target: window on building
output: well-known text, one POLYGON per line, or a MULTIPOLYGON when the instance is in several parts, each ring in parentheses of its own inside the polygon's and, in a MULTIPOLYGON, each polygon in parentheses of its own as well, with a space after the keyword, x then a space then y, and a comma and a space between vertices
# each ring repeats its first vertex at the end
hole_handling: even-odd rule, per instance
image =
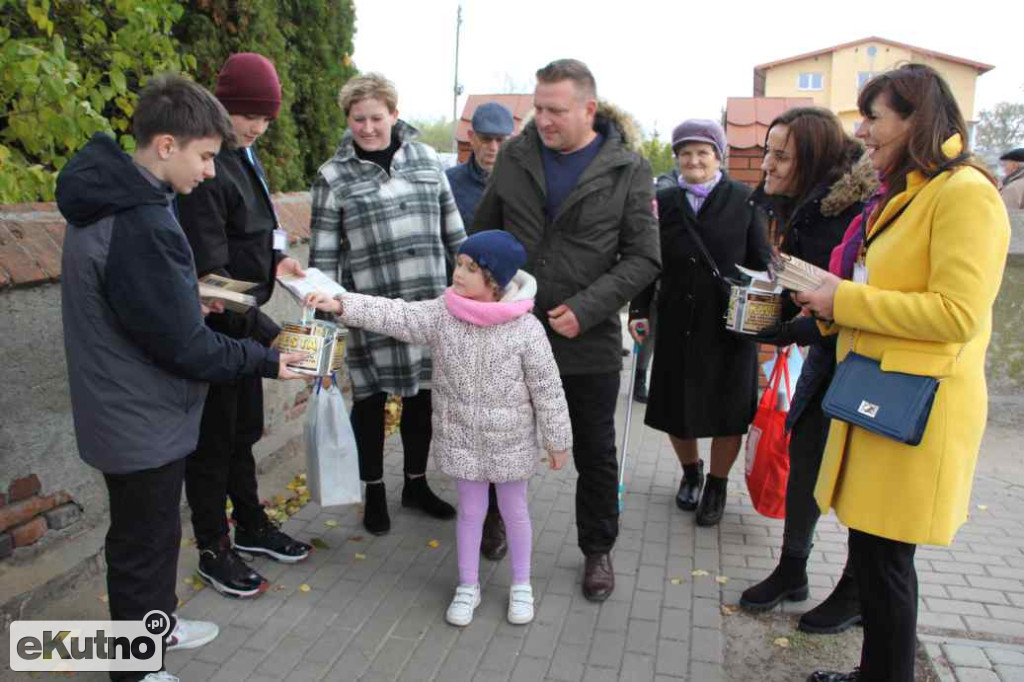
POLYGON ((870 71, 862 71, 858 73, 857 86, 858 93, 870 79, 871 80, 877 73, 870 71))
POLYGON ((822 90, 823 86, 823 77, 822 73, 800 73, 798 81, 798 89, 803 90, 822 90))

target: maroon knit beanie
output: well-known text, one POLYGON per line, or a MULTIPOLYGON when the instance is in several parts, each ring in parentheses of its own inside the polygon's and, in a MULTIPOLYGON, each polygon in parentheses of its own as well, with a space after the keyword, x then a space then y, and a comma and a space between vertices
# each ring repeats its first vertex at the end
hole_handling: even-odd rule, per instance
POLYGON ((273 119, 277 117, 281 106, 281 87, 275 67, 267 58, 255 53, 237 53, 229 57, 219 74, 215 94, 230 114, 264 115, 273 119))

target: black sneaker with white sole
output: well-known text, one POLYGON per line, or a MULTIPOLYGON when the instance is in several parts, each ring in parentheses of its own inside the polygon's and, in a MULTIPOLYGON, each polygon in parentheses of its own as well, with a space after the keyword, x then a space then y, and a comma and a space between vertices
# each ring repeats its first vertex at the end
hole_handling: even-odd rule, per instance
POLYGON ((295 563, 303 561, 309 556, 312 546, 293 538, 281 531, 278 525, 268 520, 258 528, 252 529, 247 529, 237 524, 235 531, 234 545, 235 549, 253 554, 261 554, 283 563, 295 563))
POLYGON ((198 573, 202 580, 223 595, 239 598, 249 598, 258 596, 269 588, 269 582, 257 572, 250 568, 244 560, 226 542, 218 548, 209 548, 200 550, 198 573))

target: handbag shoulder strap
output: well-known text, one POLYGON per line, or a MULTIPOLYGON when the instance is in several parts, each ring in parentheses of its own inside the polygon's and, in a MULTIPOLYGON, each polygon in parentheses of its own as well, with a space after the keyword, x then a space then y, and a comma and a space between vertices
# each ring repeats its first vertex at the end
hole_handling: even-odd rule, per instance
POLYGON ((709 252, 700 236, 690 223, 683 221, 691 237, 696 244, 704 259, 710 268, 713 274, 717 279, 724 280, 716 263, 709 252))

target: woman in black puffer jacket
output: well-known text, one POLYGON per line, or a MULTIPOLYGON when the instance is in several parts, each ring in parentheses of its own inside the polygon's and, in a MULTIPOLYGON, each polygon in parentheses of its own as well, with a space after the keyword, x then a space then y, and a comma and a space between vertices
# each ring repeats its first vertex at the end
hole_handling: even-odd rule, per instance
MULTIPOLYGON (((877 185, 877 177, 860 144, 843 132, 839 118, 823 108, 805 107, 789 110, 775 119, 769 128, 763 165, 764 180, 751 199, 767 213, 778 249, 827 270, 832 249, 839 244, 848 225, 861 211, 877 185)), ((786 426, 791 435, 784 538, 780 563, 768 578, 742 592, 741 607, 753 611, 765 611, 784 600, 801 601, 808 597, 806 566, 811 549, 814 530, 820 513, 813 494, 827 438, 829 421, 822 411, 822 400, 835 369, 835 337, 823 338, 813 318, 797 315, 799 309, 787 299, 782 324, 761 336, 761 342, 783 347, 795 343, 810 349, 792 398, 786 426)), ((809 632, 824 633, 841 631, 860 621, 860 608, 855 584, 848 564, 830 597, 800 618, 799 629, 809 632)))

